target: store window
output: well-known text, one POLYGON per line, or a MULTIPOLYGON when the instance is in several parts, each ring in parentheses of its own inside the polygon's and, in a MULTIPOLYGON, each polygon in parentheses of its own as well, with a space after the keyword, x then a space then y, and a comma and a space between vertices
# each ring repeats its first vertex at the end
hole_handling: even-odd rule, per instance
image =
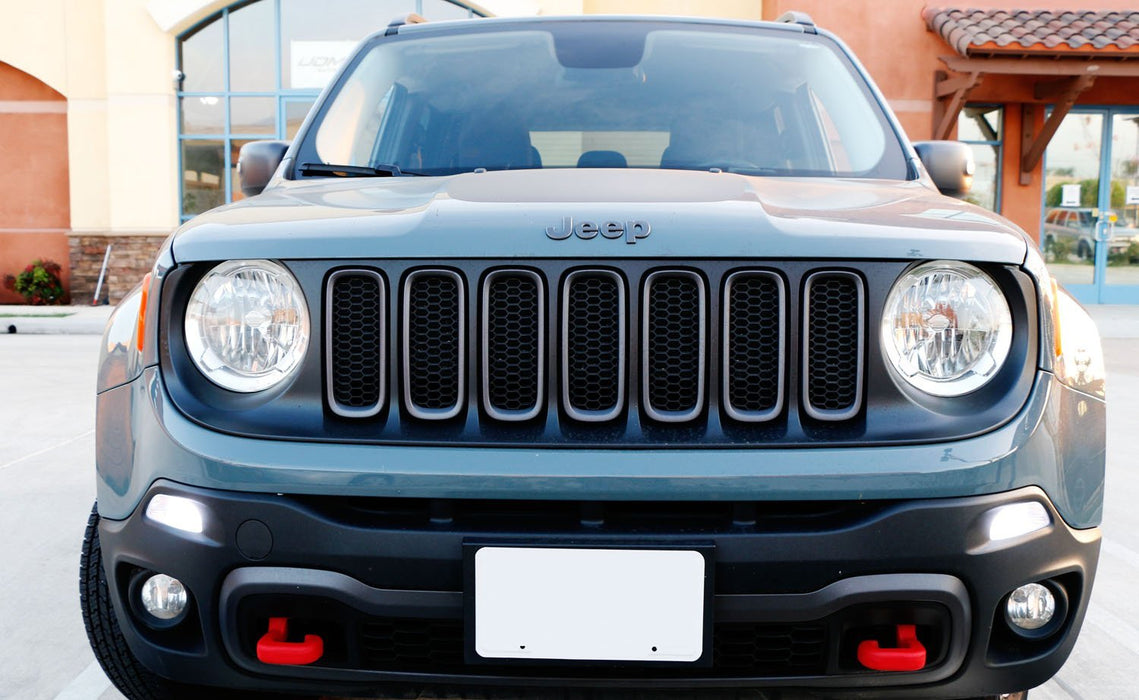
POLYGON ((319 92, 362 38, 387 26, 393 18, 413 12, 435 21, 473 17, 478 13, 458 0, 257 0, 228 7, 183 34, 178 41, 178 66, 183 76, 178 93, 179 120, 181 220, 186 220, 213 207, 242 198, 236 166, 241 145, 259 139, 293 139, 319 92))
POLYGON ((967 105, 962 111, 958 119, 958 140, 969 144, 973 152, 976 167, 972 190, 964 199, 994 212, 1000 212, 1000 178, 1002 159, 1003 121, 1004 107, 991 105, 967 105))

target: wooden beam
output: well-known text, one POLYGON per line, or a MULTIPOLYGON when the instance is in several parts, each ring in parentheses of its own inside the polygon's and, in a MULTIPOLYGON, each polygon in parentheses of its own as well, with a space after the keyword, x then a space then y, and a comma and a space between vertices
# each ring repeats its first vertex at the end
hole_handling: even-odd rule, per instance
POLYGON ((978 72, 951 77, 946 77, 936 83, 935 96, 941 98, 963 89, 968 90, 976 87, 978 80, 978 72))
POLYGON ((982 77, 982 72, 976 71, 962 76, 949 77, 941 72, 935 73, 935 99, 938 105, 934 112, 934 127, 932 136, 933 140, 944 140, 948 138, 966 101, 968 94, 980 84, 982 77))
POLYGON ((1054 106, 1051 114, 1027 150, 1022 149, 1021 168, 1021 180, 1026 173, 1031 173, 1039 162, 1048 144, 1064 118, 1076 102, 1080 94, 1092 86, 1096 79, 1095 75, 1082 75, 1062 81, 1063 85, 1048 82, 1042 86, 1038 85, 1036 93, 1040 100, 1039 94, 1052 95, 1050 101, 1054 101, 1054 106))
POLYGON ((1090 87, 1095 81, 1095 75, 1085 75, 1038 82, 1034 85, 1034 96, 1036 100, 1048 103, 1058 103, 1065 100, 1075 89, 1077 94, 1090 87))
MULTIPOLYGON (((1023 161, 1023 155, 1028 153, 1031 149, 1035 133, 1035 114, 1037 106, 1031 103, 1026 103, 1021 105, 1021 139, 1020 152, 1023 161)), ((1031 168, 1027 171, 1021 168, 1019 175, 1019 185, 1026 186, 1031 184, 1031 168)))
POLYGON ((1139 77, 1139 60, 1119 60, 1113 61, 1064 58, 969 58, 953 55, 939 57, 940 61, 953 71, 961 73, 980 72, 990 74, 1054 76, 1094 75, 1101 77, 1139 77))

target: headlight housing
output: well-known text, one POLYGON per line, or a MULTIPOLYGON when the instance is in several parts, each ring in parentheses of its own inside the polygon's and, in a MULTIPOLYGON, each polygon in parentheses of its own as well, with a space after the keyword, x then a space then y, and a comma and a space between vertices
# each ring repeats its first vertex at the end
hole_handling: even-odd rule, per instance
POLYGON ((199 282, 193 292, 185 316, 185 332, 186 346, 193 363, 211 382, 231 391, 249 393, 268 389, 287 379, 301 363, 307 349, 310 327, 307 306, 299 285, 291 273, 279 264, 264 260, 227 261, 210 270, 199 282))
POLYGON ((978 389, 992 379, 1004 364, 1012 344, 1012 323, 1008 303, 996 283, 983 271, 969 264, 955 261, 936 261, 917 266, 906 273, 895 283, 886 300, 881 327, 881 343, 890 365, 903 380, 925 393, 945 397, 962 395, 978 389))

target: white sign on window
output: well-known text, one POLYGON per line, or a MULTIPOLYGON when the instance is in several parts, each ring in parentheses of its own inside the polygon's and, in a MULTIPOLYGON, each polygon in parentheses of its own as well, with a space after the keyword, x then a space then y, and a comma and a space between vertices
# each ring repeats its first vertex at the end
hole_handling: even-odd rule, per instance
POLYGON ((1062 186, 1062 197, 1061 206, 1066 207, 1078 207, 1080 203, 1081 188, 1081 184, 1066 184, 1062 186))
POLYGON ((1139 186, 1126 186, 1126 193, 1125 204, 1130 205, 1135 205, 1139 204, 1139 186))
POLYGON ((290 76, 290 87, 296 89, 322 89, 336 73, 344 62, 349 58, 356 45, 355 41, 315 41, 293 40, 290 44, 291 69, 290 76))

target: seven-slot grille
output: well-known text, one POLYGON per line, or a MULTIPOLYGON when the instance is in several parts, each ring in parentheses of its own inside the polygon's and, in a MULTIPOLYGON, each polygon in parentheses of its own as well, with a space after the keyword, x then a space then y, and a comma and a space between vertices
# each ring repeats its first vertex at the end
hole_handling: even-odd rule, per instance
MULTIPOLYGON (((699 419, 712 398, 731 420, 757 423, 778 418, 786 406, 789 300, 783 276, 770 270, 739 270, 723 275, 719 299, 711 299, 706 276, 693 270, 663 269, 646 272, 631 303, 625 276, 616 270, 581 269, 570 272, 548 293, 543 275, 527 269, 494 269, 481 276, 475 328, 467 320, 467 277, 451 269, 418 269, 406 275, 400 288, 397 325, 400 336, 399 369, 403 412, 419 420, 446 420, 462 414, 466 403, 467 338, 477 330, 478 400, 486 416, 497 421, 526 421, 540 416, 546 406, 546 369, 553 361, 558 370, 556 403, 571 421, 614 422, 629 408, 626 393, 629 369, 638 372, 640 407, 651 422, 682 423, 699 419), (705 379, 710 362, 719 362, 720 384, 711 393, 705 379), (635 357, 627 354, 631 318, 638 319, 635 357), (546 322, 546 309, 556 309, 557 324, 546 322), (718 301, 720 319, 710 316, 718 301)), ((850 272, 825 270, 806 275, 801 298, 800 377, 802 410, 818 421, 850 420, 861 411, 866 296, 860 276, 850 272)), ((372 270, 341 270, 331 274, 326 285, 326 390, 331 410, 344 417, 366 417, 382 411, 385 402, 387 299, 384 277, 372 270)))

